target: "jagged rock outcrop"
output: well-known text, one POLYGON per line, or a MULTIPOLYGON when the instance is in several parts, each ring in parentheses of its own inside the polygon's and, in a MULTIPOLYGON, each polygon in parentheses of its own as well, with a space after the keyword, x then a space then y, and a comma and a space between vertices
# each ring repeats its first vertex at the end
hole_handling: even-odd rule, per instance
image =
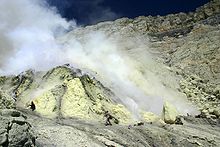
POLYGON ((148 34, 155 37, 154 39, 161 39, 166 36, 175 37, 180 37, 183 35, 187 35, 196 24, 201 23, 207 24, 210 25, 218 25, 219 23, 220 5, 219 0, 213 0, 201 7, 197 8, 195 12, 185 13, 170 14, 165 16, 141 16, 134 19, 122 18, 112 22, 111 21, 107 22, 103 22, 96 25, 86 27, 81 29, 77 29, 72 32, 79 36, 92 30, 96 30, 103 31, 110 35, 113 35, 124 30, 125 29, 127 29, 127 32, 123 35, 133 35, 137 33, 144 34, 148 34))
MULTIPOLYGON (((4 90, 7 90, 5 89, 0 88, 0 109, 9 109, 14 107, 15 105, 14 106, 14 101, 10 93, 8 93, 4 90)), ((4 77, 0 77, 0 85, 2 85, 6 82, 8 78, 3 76, 4 77)))
POLYGON ((0 90, 0 109, 7 109, 14 108, 15 107, 14 102, 15 101, 11 98, 13 97, 3 91, 0 90))
POLYGON ((26 120, 27 117, 20 112, 16 110, 10 109, 1 109, 0 112, 0 125, 1 123, 0 130, 0 146, 7 147, 7 146, 11 147, 12 146, 21 147, 25 147, 34 146, 35 144, 35 137, 33 134, 31 126, 26 120))

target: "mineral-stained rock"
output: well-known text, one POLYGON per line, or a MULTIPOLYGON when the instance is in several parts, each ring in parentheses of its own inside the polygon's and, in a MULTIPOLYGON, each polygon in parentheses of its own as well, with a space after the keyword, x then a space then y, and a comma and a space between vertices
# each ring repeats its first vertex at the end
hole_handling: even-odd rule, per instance
POLYGON ((177 116, 178 116, 178 113, 176 109, 173 105, 168 102, 165 102, 163 107, 163 111, 162 116, 164 120, 164 122, 170 124, 174 124, 177 116))
POLYGON ((160 117, 155 114, 151 112, 144 112, 142 113, 143 117, 143 120, 150 123, 157 122, 164 123, 160 117))
POLYGON ((57 99, 60 99, 59 95, 62 94, 62 88, 61 90, 62 86, 61 88, 57 86, 58 87, 55 87, 47 91, 45 91, 41 94, 36 96, 36 97, 33 98, 33 103, 35 104, 36 108, 36 110, 34 110, 43 116, 51 118, 53 118, 57 116, 58 116, 58 103, 57 99), (59 93, 57 93, 57 95, 52 92, 54 91, 59 91, 59 93))
MULTIPOLYGON (((49 118, 67 118, 76 117, 82 119, 86 119, 98 121, 104 121, 104 113, 108 111, 121 123, 128 123, 132 121, 132 117, 131 114, 125 106, 121 103, 122 104, 114 102, 115 95, 107 88, 103 86, 100 82, 86 74, 82 75, 81 71, 66 65, 62 65, 64 66, 59 66, 52 69, 46 73, 44 72, 35 72, 31 70, 24 72, 20 75, 13 77, 13 76, 8 80, 7 84, 3 84, 3 89, 9 85, 14 85, 12 89, 2 91, 8 96, 14 105, 15 101, 12 97, 14 91, 17 91, 16 100, 16 107, 26 109, 27 110, 32 101, 35 106, 35 112, 40 115, 49 118)), ((4 102, 2 106, 8 106, 4 102)), ((5 97, 3 100, 7 100, 5 97)))
POLYGON ((12 99, 12 95, 11 97, 7 92, 3 91, 0 89, 0 109, 4 109, 9 108, 7 109, 14 108, 15 104, 15 102, 13 98, 12 99))

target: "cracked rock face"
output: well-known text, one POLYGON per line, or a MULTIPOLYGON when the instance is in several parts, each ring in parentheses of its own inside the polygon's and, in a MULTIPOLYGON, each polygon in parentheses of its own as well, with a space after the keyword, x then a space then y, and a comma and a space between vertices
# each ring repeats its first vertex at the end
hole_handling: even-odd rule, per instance
POLYGON ((31 126, 26 120, 26 116, 25 116, 20 112, 16 110, 10 109, 3 109, 1 110, 0 111, 0 125, 1 123, 0 130, 0 146, 12 146, 23 147, 34 146, 35 144, 35 138, 32 131, 31 126))

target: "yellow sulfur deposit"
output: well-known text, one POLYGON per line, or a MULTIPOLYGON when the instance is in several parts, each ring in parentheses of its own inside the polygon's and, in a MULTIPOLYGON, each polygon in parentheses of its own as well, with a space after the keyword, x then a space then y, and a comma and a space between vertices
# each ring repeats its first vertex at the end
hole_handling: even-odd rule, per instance
POLYGON ((116 104, 118 105, 113 105, 112 108, 112 114, 116 116, 119 121, 119 122, 126 123, 126 124, 131 122, 132 121, 131 114, 125 107, 126 106, 124 106, 120 104, 116 104))
POLYGON ((48 75, 47 80, 44 84, 47 88, 47 82, 48 82, 50 86, 42 92, 34 92, 39 94, 34 97, 33 101, 36 106, 36 112, 46 117, 52 118, 60 116, 67 118, 75 117, 77 118, 91 120, 99 121, 103 122, 105 119, 104 114, 107 110, 113 116, 118 119, 120 124, 126 124, 131 122, 132 120, 131 114, 125 106, 112 101, 109 95, 105 90, 98 82, 94 80, 89 78, 89 76, 79 77, 71 77, 69 73, 67 72, 65 68, 59 68, 52 71, 48 75), (48 81, 54 80, 53 79, 58 76, 62 77, 58 79, 61 81, 58 83, 52 83, 48 81), (61 71, 65 69, 65 72, 61 71), (69 75, 67 79, 66 75, 69 75))
POLYGON ((156 122, 161 121, 161 118, 155 114, 151 112, 143 112, 145 111, 141 112, 142 117, 144 121, 149 122, 156 122))
MULTIPOLYGON (((23 81, 17 89, 21 93, 18 97, 17 106, 22 107, 26 104, 30 104, 32 100, 36 108, 35 112, 45 117, 50 118, 62 117, 65 118, 77 118, 81 119, 94 121, 105 122, 106 118, 104 116, 107 111, 111 115, 118 120, 118 124, 130 124, 135 122, 133 115, 126 106, 120 103, 115 100, 115 95, 110 90, 103 86, 100 82, 86 74, 78 76, 72 69, 65 66, 60 66, 51 70, 46 73, 42 73, 38 75, 33 80, 33 73, 29 72, 23 75, 23 81)), ((162 120, 158 116, 152 113, 143 111, 140 113, 142 121, 149 122, 159 122, 162 120)), ((166 118, 175 111, 171 111, 169 106, 169 110, 165 104, 166 111, 164 112, 166 120, 170 119, 174 120, 173 115, 169 116, 173 118, 166 118)))
POLYGON ((86 118, 90 118, 91 116, 89 108, 91 107, 91 103, 89 103, 88 98, 86 94, 82 84, 79 78, 76 78, 66 82, 67 90, 62 99, 61 106, 61 114, 65 117, 73 117, 86 118))
POLYGON ((35 101, 33 101, 36 107, 36 112, 37 112, 44 116, 51 118, 55 117, 57 115, 55 109, 56 111, 57 105, 57 104, 56 100, 51 91, 47 91, 38 97, 33 100, 35 101))
POLYGON ((169 102, 165 102, 163 107, 163 111, 162 116, 164 120, 166 123, 171 124, 175 123, 176 118, 178 115, 178 113, 175 107, 176 106, 174 106, 170 103, 169 102))

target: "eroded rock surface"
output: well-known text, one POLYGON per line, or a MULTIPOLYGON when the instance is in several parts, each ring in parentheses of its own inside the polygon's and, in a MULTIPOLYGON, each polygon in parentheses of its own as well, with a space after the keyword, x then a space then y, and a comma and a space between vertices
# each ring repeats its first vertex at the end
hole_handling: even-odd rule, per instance
MULTIPOLYGON (((186 117, 181 117, 183 123, 182 125, 174 124, 172 125, 156 123, 140 123, 139 124, 105 126, 104 123, 99 123, 92 121, 88 121, 80 120, 75 118, 69 119, 58 119, 54 120, 38 117, 35 115, 31 115, 26 119, 34 126, 32 126, 37 137, 36 140, 36 146, 89 146, 94 147, 101 146, 120 146, 137 147, 144 146, 142 147, 150 146, 174 146, 172 147, 180 146, 178 147, 187 146, 219 146, 220 144, 219 131, 220 133, 220 121, 204 118, 195 118, 190 116, 186 117)), ((29 113, 28 111, 23 113, 29 113)))
POLYGON ((7 146, 12 147, 10 146, 23 147, 27 147, 34 146, 35 144, 35 137, 32 131, 31 125, 26 121, 26 119, 27 117, 20 112, 16 110, 10 109, 1 109, 0 112, 0 125, 1 123, 0 130, 0 146, 7 147, 7 146))

